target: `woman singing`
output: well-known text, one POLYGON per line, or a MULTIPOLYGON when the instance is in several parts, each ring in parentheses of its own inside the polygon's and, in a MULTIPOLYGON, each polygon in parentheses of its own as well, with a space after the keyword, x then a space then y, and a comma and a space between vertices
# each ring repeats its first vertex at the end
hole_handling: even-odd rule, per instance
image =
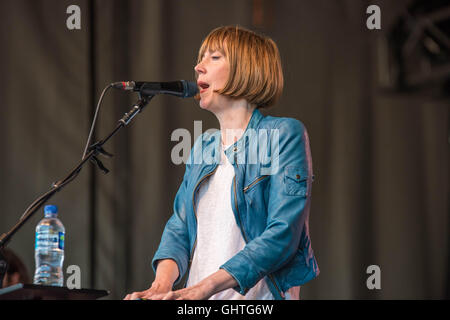
POLYGON ((279 52, 274 40, 238 26, 228 26, 214 29, 201 44, 195 69, 199 91, 199 107, 213 113, 219 121, 220 129, 213 133, 204 133, 196 141, 190 154, 183 180, 175 197, 173 214, 167 223, 152 264, 157 276, 149 289, 127 295, 124 299, 299 299, 300 286, 316 277, 319 273, 309 234, 309 215, 313 174, 308 134, 303 124, 296 119, 265 116, 259 110, 274 105, 282 93, 283 77, 279 52), (184 289, 172 291, 186 274, 187 280, 184 289))

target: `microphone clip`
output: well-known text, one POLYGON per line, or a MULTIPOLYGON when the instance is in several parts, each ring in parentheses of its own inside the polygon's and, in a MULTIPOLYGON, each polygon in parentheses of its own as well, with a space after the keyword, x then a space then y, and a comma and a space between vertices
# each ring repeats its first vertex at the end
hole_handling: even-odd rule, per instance
POLYGON ((107 174, 109 171, 98 158, 97 155, 100 154, 107 158, 111 158, 114 155, 104 150, 100 143, 101 142, 97 142, 90 146, 88 150, 90 151, 95 150, 95 155, 91 157, 90 161, 96 165, 104 174, 107 174))

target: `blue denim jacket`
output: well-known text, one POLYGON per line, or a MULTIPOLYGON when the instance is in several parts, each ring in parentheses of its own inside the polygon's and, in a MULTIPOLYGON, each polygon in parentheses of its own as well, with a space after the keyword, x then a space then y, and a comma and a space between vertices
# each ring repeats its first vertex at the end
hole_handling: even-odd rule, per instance
MULTIPOLYGON (((236 171, 231 188, 231 202, 237 225, 240 229, 246 243, 244 248, 220 267, 232 275, 238 284, 235 290, 245 295, 258 281, 264 277, 275 299, 285 299, 284 292, 294 286, 302 285, 316 277, 320 272, 312 250, 309 232, 309 214, 313 176, 308 134, 303 124, 296 119, 264 116, 255 108, 244 135, 224 152, 236 171)), ((169 258, 177 263, 180 275, 175 282, 176 285, 189 270, 196 244, 197 221, 195 209, 196 195, 201 183, 214 173, 220 160, 221 144, 221 135, 219 130, 212 134, 204 133, 196 141, 187 161, 185 174, 174 201, 174 212, 165 227, 159 247, 152 261, 154 272, 158 260, 169 258)))

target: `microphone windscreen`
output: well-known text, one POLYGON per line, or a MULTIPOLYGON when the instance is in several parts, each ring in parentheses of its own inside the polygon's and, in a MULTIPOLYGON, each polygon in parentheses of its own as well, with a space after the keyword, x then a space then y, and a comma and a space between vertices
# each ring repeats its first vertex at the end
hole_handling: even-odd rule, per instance
POLYGON ((188 81, 182 80, 183 82, 184 90, 184 94, 183 96, 184 98, 193 97, 198 94, 198 87, 196 82, 192 81, 188 81))

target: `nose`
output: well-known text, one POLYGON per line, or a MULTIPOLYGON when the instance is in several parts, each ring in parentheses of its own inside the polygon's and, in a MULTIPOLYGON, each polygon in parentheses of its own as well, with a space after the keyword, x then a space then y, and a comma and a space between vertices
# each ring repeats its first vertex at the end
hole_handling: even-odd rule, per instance
POLYGON ((202 62, 199 62, 194 68, 195 72, 198 74, 202 74, 206 72, 205 68, 202 62))

